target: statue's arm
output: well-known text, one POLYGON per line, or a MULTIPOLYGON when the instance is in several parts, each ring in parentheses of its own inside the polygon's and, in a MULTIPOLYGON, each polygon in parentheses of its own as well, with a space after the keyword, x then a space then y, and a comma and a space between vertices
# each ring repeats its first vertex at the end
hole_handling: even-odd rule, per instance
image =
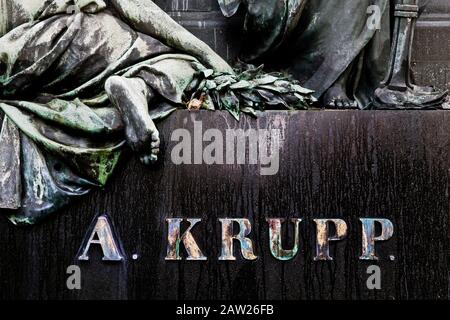
POLYGON ((208 66, 219 72, 224 72, 233 73, 232 69, 226 61, 224 60, 205 43, 196 37, 176 22, 163 10, 151 1, 147 0, 109 0, 110 2, 120 15, 138 31, 149 35, 159 40, 165 44, 171 47, 192 55, 208 66))

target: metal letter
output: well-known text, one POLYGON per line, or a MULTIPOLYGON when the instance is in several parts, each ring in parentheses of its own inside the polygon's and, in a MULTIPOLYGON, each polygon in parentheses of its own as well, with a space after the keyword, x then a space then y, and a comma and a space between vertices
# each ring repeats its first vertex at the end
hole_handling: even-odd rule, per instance
POLYGON ((313 259, 316 261, 332 261, 333 259, 329 254, 329 241, 339 241, 345 238, 347 234, 347 225, 344 220, 338 219, 313 219, 316 224, 317 232, 316 257, 313 259), (336 230, 336 235, 332 237, 329 236, 329 222, 334 223, 336 230))
POLYGON ((244 259, 253 261, 257 259, 257 257, 254 253, 252 241, 247 237, 251 232, 251 225, 248 219, 219 219, 222 225, 222 246, 221 255, 218 260, 225 261, 235 261, 236 257, 232 254, 234 253, 233 246, 233 240, 239 240, 241 247, 241 252, 244 259), (240 229, 238 235, 234 235, 233 224, 238 222, 240 229))
POLYGON ((378 260, 375 251, 375 241, 385 241, 390 239, 393 235, 394 227, 391 221, 387 219, 359 219, 362 223, 362 256, 358 259, 363 260, 378 260), (377 221, 381 226, 381 235, 377 237, 375 235, 375 224, 377 221))
POLYGON ((286 220, 283 219, 266 219, 269 224, 269 235, 270 247, 271 253, 274 258, 282 261, 286 261, 291 260, 297 255, 299 247, 299 227, 302 219, 294 219, 290 220, 295 224, 295 230, 294 232, 295 236, 294 242, 294 246, 292 250, 284 250, 282 246, 281 228, 281 224, 286 220))
POLYGON ((105 261, 122 261, 124 258, 114 236, 112 228, 108 218, 105 214, 98 217, 96 222, 88 239, 82 246, 80 250, 82 253, 78 259, 84 261, 88 261, 89 259, 88 252, 90 248, 91 244, 100 244, 104 256, 102 260, 105 261), (98 239, 93 239, 97 235, 98 239))
POLYGON ((165 260, 169 261, 178 260, 182 260, 182 257, 180 255, 180 243, 183 242, 185 248, 188 254, 187 260, 199 261, 203 261, 207 260, 198 246, 194 238, 191 233, 192 228, 199 222, 202 220, 200 219, 186 219, 190 224, 189 228, 180 237, 181 223, 184 219, 166 219, 168 226, 168 238, 167 255, 165 260))

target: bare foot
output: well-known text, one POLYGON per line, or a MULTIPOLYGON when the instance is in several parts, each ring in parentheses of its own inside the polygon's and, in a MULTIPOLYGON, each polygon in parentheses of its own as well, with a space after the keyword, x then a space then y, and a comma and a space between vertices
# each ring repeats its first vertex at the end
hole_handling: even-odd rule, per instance
POLYGON ((109 98, 114 105, 120 112, 124 121, 126 138, 129 145, 132 149, 140 155, 140 159, 142 163, 149 165, 155 162, 159 153, 160 141, 159 133, 154 123, 149 114, 148 106, 148 102, 153 98, 153 94, 151 90, 142 79, 136 78, 128 78, 117 76, 112 76, 106 81, 105 88, 109 98))
POLYGON ((324 94, 323 101, 326 108, 335 109, 354 109, 358 108, 357 102, 349 98, 344 89, 340 84, 336 84, 327 90, 328 91, 324 94))

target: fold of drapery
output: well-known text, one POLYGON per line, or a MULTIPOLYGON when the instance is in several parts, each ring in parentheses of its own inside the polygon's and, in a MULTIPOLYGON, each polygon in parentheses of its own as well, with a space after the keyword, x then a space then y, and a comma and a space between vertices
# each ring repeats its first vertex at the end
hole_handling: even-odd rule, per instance
POLYGON ((391 24, 390 9, 391 5, 389 0, 361 0, 327 1, 320 0, 309 2, 305 8, 294 35, 296 57, 292 56, 290 68, 294 74, 302 78, 304 85, 309 87, 316 91, 316 96, 320 97, 338 80, 340 76, 350 68, 347 86, 353 97, 359 104, 360 108, 364 108, 370 104, 375 90, 384 78, 389 62, 391 46, 391 24))
POLYGON ((21 195, 22 185, 20 168, 21 162, 20 137, 20 133, 16 125, 12 121, 0 114, 0 191, 0 208, 10 209, 11 210, 18 209, 21 204, 21 195))
MULTIPOLYGON (((0 209, 5 210, 14 224, 34 224, 69 203, 72 199, 87 193, 93 188, 105 185, 119 160, 124 144, 123 124, 120 114, 109 102, 104 89, 104 82, 112 75, 142 78, 160 96, 162 108, 151 107, 150 116, 160 119, 174 110, 173 106, 184 102, 184 91, 192 81, 198 61, 190 56, 177 53, 157 40, 137 32, 101 7, 92 14, 92 3, 97 1, 84 1, 86 6, 72 14, 64 14, 73 1, 52 1, 46 10, 41 11, 37 19, 17 27, 0 38, 0 121, 1 130, 0 185, 0 209), (172 107, 166 105, 163 101, 171 103, 172 107)), ((76 1, 80 6, 83 1, 76 1)))
MULTIPOLYGON (((48 0, 44 2, 45 6, 35 11, 33 20, 16 27, 0 38, 0 116, 2 120, 2 129, 8 141, 4 146, 4 152, 13 155, 9 158, 0 158, 0 178, 2 188, 8 188, 12 201, 0 197, 0 212, 6 210, 15 224, 33 224, 66 205, 73 198, 87 193, 92 188, 104 185, 116 167, 124 142, 124 125, 118 110, 112 107, 104 88, 107 79, 115 75, 142 79, 155 94, 149 111, 151 119, 161 119, 175 110, 175 106, 229 110, 237 120, 241 112, 256 114, 256 110, 265 110, 266 106, 282 107, 291 109, 306 108, 314 101, 310 90, 303 88, 289 76, 283 73, 264 74, 262 67, 241 64, 234 75, 227 64, 204 45, 206 54, 202 54, 202 47, 197 48, 198 55, 192 47, 188 51, 204 59, 209 67, 190 55, 179 53, 192 37, 185 33, 187 39, 177 39, 176 51, 151 36, 138 32, 103 5, 101 1, 48 0)), ((157 33, 162 39, 174 24, 168 20, 167 25, 159 24, 157 33)), ((128 20, 140 19, 136 6, 128 14, 128 20)), ((152 12, 147 10, 143 21, 150 22, 152 12)), ((171 19, 160 12, 156 12, 155 17, 171 19)))
POLYGON ((383 79, 388 65, 391 42, 391 22, 390 11, 392 0, 263 0, 259 1, 242 1, 248 11, 245 21, 245 35, 244 46, 241 58, 245 61, 263 61, 276 67, 290 70, 305 86, 315 91, 316 98, 320 98, 339 78, 350 66, 352 69, 349 86, 353 91, 354 97, 362 108, 368 105, 375 89, 383 79))

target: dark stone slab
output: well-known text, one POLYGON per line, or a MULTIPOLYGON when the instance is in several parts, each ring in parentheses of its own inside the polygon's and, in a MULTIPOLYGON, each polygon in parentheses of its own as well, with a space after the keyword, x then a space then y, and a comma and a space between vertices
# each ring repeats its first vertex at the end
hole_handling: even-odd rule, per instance
POLYGON ((216 11, 220 10, 217 0, 154 0, 155 3, 166 11, 173 12, 205 12, 216 11))
MULTIPOLYGON (((292 113, 278 112, 266 113, 256 120, 247 117, 238 123, 225 113, 190 113, 182 110, 160 125, 163 142, 161 164, 148 169, 134 159, 123 159, 121 167, 106 188, 95 192, 37 227, 18 229, 4 219, 0 219, 0 259, 1 299, 143 298, 150 299, 218 299, 241 298, 284 299, 449 299, 450 190, 450 131, 446 129, 450 119, 450 112, 401 112, 313 111, 292 113), (173 165, 170 154, 175 143, 170 141, 171 132, 178 128, 192 129, 193 120, 202 121, 204 129, 217 128, 223 131, 229 128, 280 128, 284 138, 279 174, 272 176, 261 176, 258 165, 173 165), (92 219, 99 213, 110 213, 126 252, 127 261, 117 264, 101 263, 99 252, 93 250, 90 262, 81 264, 83 290, 75 292, 66 289, 66 267, 72 264, 92 219), (380 217, 392 220, 395 227, 394 238, 376 247, 382 272, 382 290, 372 292, 366 288, 366 268, 373 263, 358 261, 361 249, 361 233, 358 221, 362 217, 380 217), (166 217, 200 217, 205 221, 195 229, 194 234, 209 260, 205 262, 165 262, 166 235, 166 217), (247 217, 253 225, 252 238, 256 243, 257 261, 218 262, 220 239, 218 217, 247 217), (291 262, 278 262, 269 253, 266 217, 299 217, 304 219, 301 229, 301 253, 291 262), (314 218, 343 218, 349 225, 348 239, 332 246, 333 262, 314 262, 314 218), (131 258, 134 253, 139 256, 136 261, 131 258)), ((292 244, 294 234, 290 229, 282 240, 292 244)))

